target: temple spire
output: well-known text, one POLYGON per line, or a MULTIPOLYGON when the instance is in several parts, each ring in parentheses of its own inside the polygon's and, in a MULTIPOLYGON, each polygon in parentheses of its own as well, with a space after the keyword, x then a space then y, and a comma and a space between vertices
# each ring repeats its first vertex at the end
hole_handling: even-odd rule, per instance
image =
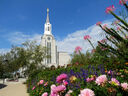
POLYGON ((49 18, 49 8, 47 8, 47 16, 46 23, 50 23, 49 18))
POLYGON ((47 15, 46 22, 44 26, 44 34, 48 34, 52 35, 51 31, 52 29, 52 25, 50 24, 49 17, 49 9, 47 7, 47 15))

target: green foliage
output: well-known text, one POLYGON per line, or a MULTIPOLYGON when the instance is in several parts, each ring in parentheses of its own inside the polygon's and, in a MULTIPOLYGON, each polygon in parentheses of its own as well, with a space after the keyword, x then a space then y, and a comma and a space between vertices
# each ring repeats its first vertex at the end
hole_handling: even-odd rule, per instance
POLYGON ((42 47, 39 45, 37 45, 35 41, 27 41, 23 43, 21 47, 13 46, 12 47, 10 51, 0 56, 0 75, 2 78, 2 75, 6 73, 6 74, 10 74, 11 73, 16 72, 20 69, 22 68, 24 71, 24 73, 27 77, 27 75, 32 74, 30 73, 36 70, 44 68, 45 67, 41 65, 41 61, 42 62, 44 58, 47 58, 46 52, 46 48, 42 47))

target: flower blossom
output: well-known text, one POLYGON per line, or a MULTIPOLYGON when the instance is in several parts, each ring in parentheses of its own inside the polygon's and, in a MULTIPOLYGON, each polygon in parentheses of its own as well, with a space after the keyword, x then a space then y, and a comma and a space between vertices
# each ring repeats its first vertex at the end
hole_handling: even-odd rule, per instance
POLYGON ((95 83, 96 81, 96 84, 100 85, 106 82, 107 80, 107 79, 106 75, 99 75, 101 76, 97 77, 95 83))
POLYGON ((53 90, 56 91, 57 93, 65 90, 66 90, 66 87, 64 85, 60 85, 58 86, 53 90))
POLYGON ((120 31, 122 29, 119 27, 117 27, 117 30, 120 31))
POLYGON ((121 87, 125 90, 128 90, 128 83, 121 83, 121 87))
POLYGON ((63 81, 63 85, 67 86, 68 84, 68 82, 64 80, 63 81))
POLYGON ((48 96, 48 93, 46 92, 41 95, 43 96, 48 96))
POLYGON ((50 96, 60 96, 58 95, 60 91, 61 92, 67 89, 66 88, 64 85, 55 86, 57 85, 51 85, 51 92, 50 96))
POLYGON ((109 13, 115 10, 115 9, 114 5, 107 7, 105 12, 108 13, 109 13))
POLYGON ((107 28, 107 24, 104 24, 102 28, 105 29, 107 28))
POLYGON ((115 78, 111 78, 111 81, 109 83, 113 85, 118 86, 120 85, 119 81, 115 78))
POLYGON ((116 20, 112 23, 117 26, 117 24, 121 21, 118 20, 116 20))
POLYGON ((128 0, 119 0, 119 4, 121 5, 126 4, 126 3, 128 0))
POLYGON ((57 92, 54 91, 54 90, 56 87, 57 86, 53 84, 52 86, 51 84, 51 92, 50 96, 59 96, 57 92))
POLYGON ((40 80, 39 84, 43 84, 44 80, 40 80))
POLYGON ((90 79, 89 77, 85 80, 88 82, 94 81, 96 78, 95 74, 94 76, 93 74, 90 79))
POLYGON ((66 93, 66 95, 64 96, 72 96, 70 94, 74 91, 70 90, 66 93))
POLYGON ((76 75, 75 77, 74 75, 69 78, 69 79, 71 83, 77 80, 76 75))
POLYGON ((76 54, 77 53, 83 49, 79 46, 78 45, 75 49, 76 54))
POLYGON ((106 73, 109 75, 113 74, 112 73, 112 71, 110 70, 106 73))
POLYGON ((74 63, 77 65, 80 63, 78 62, 74 63))
POLYGON ((37 87, 33 86, 32 90, 33 90, 37 87))
POLYGON ((77 96, 95 96, 94 92, 90 89, 86 88, 86 89, 81 90, 79 95, 77 96))
POLYGON ((85 37, 84 35, 84 40, 86 40, 92 38, 88 35, 86 35, 85 37))
POLYGON ((102 39, 102 40, 98 42, 103 43, 104 43, 108 40, 106 39, 102 39))
POLYGON ((88 77, 86 80, 86 82, 91 82, 91 79, 88 77))
POLYGON ((56 78, 56 82, 61 83, 62 83, 63 80, 67 79, 68 75, 67 77, 67 74, 63 74, 65 73, 61 74, 56 78))
POLYGON ((48 85, 48 82, 47 82, 43 85, 46 86, 48 85))
POLYGON ((100 21, 95 24, 98 26, 102 23, 100 21))

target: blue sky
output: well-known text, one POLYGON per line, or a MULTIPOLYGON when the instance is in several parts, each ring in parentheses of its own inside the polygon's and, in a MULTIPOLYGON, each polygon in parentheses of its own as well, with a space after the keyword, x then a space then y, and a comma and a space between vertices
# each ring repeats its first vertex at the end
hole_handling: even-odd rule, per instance
POLYGON ((46 9, 49 8, 50 10, 50 21, 52 25, 52 32, 53 34, 56 38, 59 43, 65 40, 65 38, 69 38, 69 35, 79 31, 80 30, 85 30, 96 23, 96 22, 101 21, 109 20, 113 18, 111 15, 105 13, 105 8, 113 4, 114 5, 116 6, 116 10, 120 8, 119 1, 120 0, 0 0, 0 45, 0 49, 7 49, 11 48, 11 45, 16 45, 23 42, 26 39, 35 38, 39 40, 40 35, 43 35, 44 29, 44 25, 46 18, 46 9), (18 41, 19 39, 19 43, 17 43, 18 41))

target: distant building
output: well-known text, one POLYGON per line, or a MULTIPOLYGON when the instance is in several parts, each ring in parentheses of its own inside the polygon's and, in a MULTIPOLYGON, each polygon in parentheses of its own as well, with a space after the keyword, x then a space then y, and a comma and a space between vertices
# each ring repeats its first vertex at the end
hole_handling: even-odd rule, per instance
POLYGON ((57 50, 56 41, 52 33, 52 25, 50 24, 49 15, 49 9, 47 9, 47 14, 46 23, 44 25, 44 33, 42 37, 41 38, 41 44, 39 44, 43 47, 46 47, 48 49, 47 54, 48 56, 49 54, 50 58, 45 58, 43 62, 42 63, 42 64, 47 67, 56 66, 54 67, 61 66, 65 66, 70 63, 71 58, 69 54, 65 52, 58 52, 57 50))

